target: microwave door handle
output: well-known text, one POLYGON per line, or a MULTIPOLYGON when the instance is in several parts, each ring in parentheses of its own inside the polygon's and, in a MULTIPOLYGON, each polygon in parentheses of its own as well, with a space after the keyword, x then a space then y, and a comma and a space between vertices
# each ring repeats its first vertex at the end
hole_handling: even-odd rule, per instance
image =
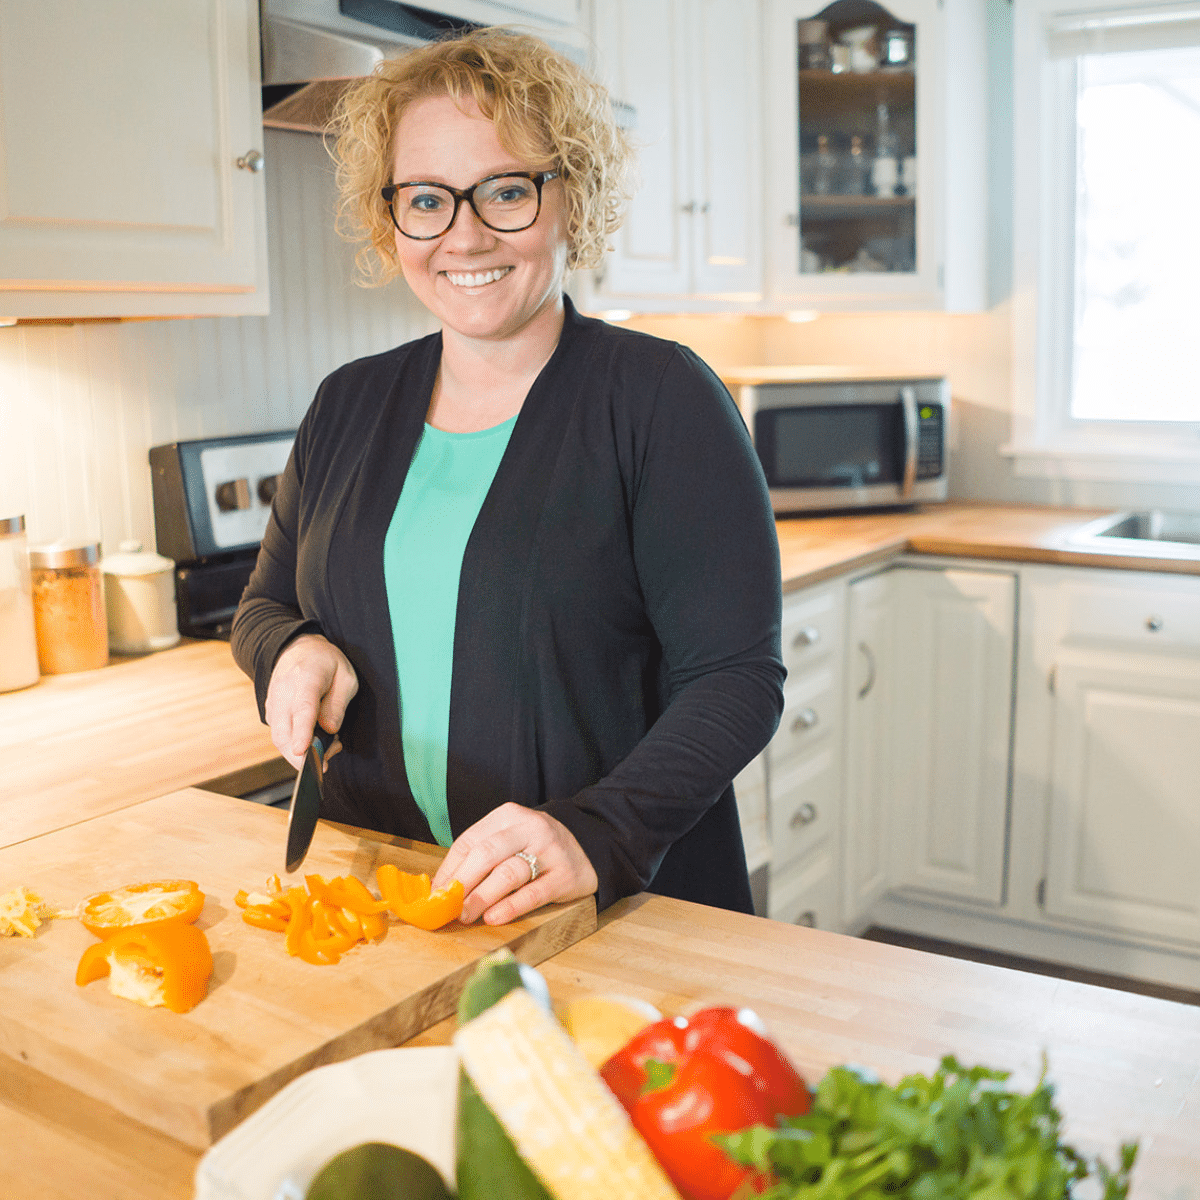
POLYGON ((902 408, 905 434, 905 450, 901 496, 910 497, 913 493, 916 477, 918 450, 918 426, 916 395, 914 387, 907 386, 900 388, 900 399, 902 408))

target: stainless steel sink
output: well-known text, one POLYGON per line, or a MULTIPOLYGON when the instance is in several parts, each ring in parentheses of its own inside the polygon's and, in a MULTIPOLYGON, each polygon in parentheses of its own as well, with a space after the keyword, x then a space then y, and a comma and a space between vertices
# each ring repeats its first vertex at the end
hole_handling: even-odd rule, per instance
POLYGON ((1142 553, 1155 547, 1172 551, 1174 556, 1200 556, 1200 513, 1178 512, 1159 510, 1115 512, 1091 522, 1072 534, 1070 541, 1076 544, 1087 544, 1116 552, 1128 548, 1127 543, 1137 543, 1142 553))

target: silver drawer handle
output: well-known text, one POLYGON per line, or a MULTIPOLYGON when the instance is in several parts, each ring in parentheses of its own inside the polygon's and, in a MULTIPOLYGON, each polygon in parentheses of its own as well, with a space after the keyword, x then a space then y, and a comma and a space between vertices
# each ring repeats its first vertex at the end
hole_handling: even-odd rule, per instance
POLYGON ((265 164, 265 159, 262 153, 255 148, 235 160, 235 165, 240 169, 255 173, 263 171, 265 164))
POLYGON ((811 729, 817 725, 819 720, 818 712, 809 707, 800 711, 792 721, 791 732, 795 734, 811 729))
POLYGON ((792 644, 794 649, 799 649, 816 644, 820 639, 820 630, 815 627, 807 626, 802 628, 796 633, 792 644))
POLYGON ((804 827, 817 819, 818 813, 814 805, 805 801, 790 818, 790 827, 796 829, 804 827))
POLYGON ((1146 619, 1145 626, 1151 633, 1161 631, 1165 623, 1163 619, 1155 614, 1146 619))

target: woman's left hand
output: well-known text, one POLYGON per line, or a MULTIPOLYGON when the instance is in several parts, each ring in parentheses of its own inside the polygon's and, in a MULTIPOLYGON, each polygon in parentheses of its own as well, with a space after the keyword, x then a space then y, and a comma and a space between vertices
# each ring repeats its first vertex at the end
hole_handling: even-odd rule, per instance
POLYGON ((499 806, 462 833, 453 843, 431 883, 435 890, 459 878, 466 892, 461 920, 465 925, 481 917, 490 926, 508 923, 545 904, 580 898, 594 893, 598 886, 597 874, 576 839, 562 823, 543 812, 510 802, 499 806), (533 856, 537 865, 536 879, 531 864, 517 852, 533 856))

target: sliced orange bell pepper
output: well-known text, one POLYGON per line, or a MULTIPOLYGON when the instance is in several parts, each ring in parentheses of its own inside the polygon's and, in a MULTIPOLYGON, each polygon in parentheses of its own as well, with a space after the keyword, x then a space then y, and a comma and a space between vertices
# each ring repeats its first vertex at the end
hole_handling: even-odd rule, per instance
POLYGON ((203 909, 205 897, 195 882, 186 880, 158 880, 133 884, 87 897, 79 907, 81 923, 96 936, 103 938, 120 928, 145 926, 171 920, 187 923, 195 921, 203 909))
POLYGON ((446 887, 432 892, 430 877, 426 874, 413 875, 401 871, 393 864, 384 863, 377 868, 376 877, 380 892, 392 914, 402 920, 419 928, 430 931, 440 928, 461 915, 464 898, 462 881, 454 880, 446 887))
POLYGON ((124 927, 86 949, 77 967, 76 983, 81 986, 110 974, 113 962, 123 962, 162 977, 162 1003, 173 1012, 187 1012, 206 996, 213 968, 212 956, 205 934, 191 923, 176 920, 124 927))
POLYGON ((302 934, 311 927, 311 920, 306 890, 297 886, 287 889, 284 895, 290 909, 290 915, 285 932, 285 945, 288 955, 300 956, 302 934))

